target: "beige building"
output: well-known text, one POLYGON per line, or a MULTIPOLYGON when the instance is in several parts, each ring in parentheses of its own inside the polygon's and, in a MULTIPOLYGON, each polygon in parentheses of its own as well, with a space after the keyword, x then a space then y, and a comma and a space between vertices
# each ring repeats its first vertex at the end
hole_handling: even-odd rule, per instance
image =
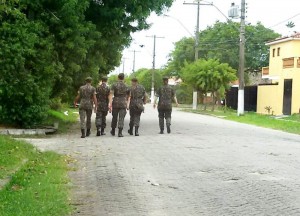
POLYGON ((290 115, 294 113, 299 113, 300 109, 300 33, 291 36, 278 39, 267 43, 266 45, 270 46, 270 56, 269 67, 262 68, 262 78, 268 80, 268 84, 263 84, 258 86, 257 105, 257 112, 262 114, 285 115, 290 115))

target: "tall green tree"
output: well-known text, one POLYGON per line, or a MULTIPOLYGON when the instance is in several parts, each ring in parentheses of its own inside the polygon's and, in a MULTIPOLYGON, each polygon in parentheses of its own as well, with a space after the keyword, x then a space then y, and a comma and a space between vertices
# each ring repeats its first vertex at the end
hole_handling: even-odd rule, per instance
POLYGON ((114 1, 108 0, 97 1, 89 0, 62 0, 58 1, 46 0, 5 0, 0 3, 0 66, 1 70, 0 83, 0 122, 13 123, 27 127, 38 124, 45 116, 50 99, 61 99, 65 102, 73 98, 78 87, 83 84, 84 77, 91 76, 97 81, 99 75, 107 74, 115 67, 119 65, 122 51, 131 42, 131 33, 150 27, 145 19, 153 12, 160 13, 172 4, 173 0, 151 0, 147 1, 125 0, 114 1))
MULTIPOLYGON (((199 58, 204 59, 219 59, 220 62, 227 63, 233 68, 238 69, 239 63, 239 24, 232 22, 222 23, 224 22, 216 22, 215 24, 200 32, 199 35, 199 58)), ((246 27, 246 48, 245 52, 246 66, 246 72, 256 72, 261 70, 261 67, 268 65, 269 57, 269 49, 265 44, 266 42, 274 39, 280 36, 280 35, 272 30, 265 27, 260 23, 254 25, 248 24, 246 27)), ((185 61, 189 63, 194 60, 194 38, 183 38, 175 44, 175 48, 170 55, 172 60, 168 65, 168 69, 170 72, 174 71, 178 76, 182 75, 180 73, 185 61)))
POLYGON ((225 93, 225 90, 229 88, 231 82, 237 79, 236 75, 236 71, 232 68, 226 63, 221 63, 217 60, 212 59, 206 60, 201 59, 197 61, 190 63, 186 63, 182 71, 182 75, 184 82, 192 86, 206 97, 207 93, 211 93, 213 98, 213 110, 214 106, 216 97, 223 98, 225 93))
MULTIPOLYGON (((151 92, 152 84, 152 73, 153 69, 149 69, 143 68, 138 70, 133 74, 131 74, 131 77, 135 77, 138 79, 139 83, 145 87, 146 92, 151 92)), ((155 90, 162 86, 162 75, 161 71, 156 69, 155 71, 154 69, 154 82, 155 90)))

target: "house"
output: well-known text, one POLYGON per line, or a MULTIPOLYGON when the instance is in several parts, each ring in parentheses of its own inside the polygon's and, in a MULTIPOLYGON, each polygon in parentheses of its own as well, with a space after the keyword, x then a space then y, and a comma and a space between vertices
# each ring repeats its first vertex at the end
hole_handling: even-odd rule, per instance
POLYGON ((279 115, 289 115, 300 112, 300 33, 297 33, 291 36, 281 38, 268 42, 266 45, 270 46, 270 54, 269 67, 262 68, 262 77, 265 81, 265 83, 258 86, 257 104, 257 113, 279 115))

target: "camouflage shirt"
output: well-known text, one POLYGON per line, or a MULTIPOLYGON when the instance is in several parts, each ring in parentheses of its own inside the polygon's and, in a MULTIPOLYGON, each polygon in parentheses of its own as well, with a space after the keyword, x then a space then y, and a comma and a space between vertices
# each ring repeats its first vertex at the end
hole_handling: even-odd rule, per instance
POLYGON ((130 103, 130 109, 136 109, 143 110, 143 106, 145 97, 146 95, 145 89, 142 85, 138 85, 135 87, 131 87, 130 90, 130 94, 131 98, 130 103))
POLYGON ((113 100, 112 105, 113 108, 117 108, 126 109, 127 105, 127 98, 129 95, 129 90, 126 84, 122 81, 118 81, 118 82, 112 85, 111 90, 112 91, 114 92, 114 96, 113 100))
POLYGON ((87 84, 85 85, 80 87, 79 92, 78 91, 80 98, 80 107, 78 108, 85 109, 93 109, 93 95, 95 95, 95 88, 89 84, 87 84))
POLYGON ((97 87, 96 90, 98 107, 96 108, 100 111, 104 111, 104 112, 108 111, 108 107, 109 99, 110 89, 107 85, 106 83, 103 83, 97 87))
POLYGON ((175 91, 172 87, 168 85, 165 85, 158 89, 157 93, 157 97, 159 97, 158 108, 158 109, 165 110, 171 110, 172 108, 172 100, 175 96, 175 91))

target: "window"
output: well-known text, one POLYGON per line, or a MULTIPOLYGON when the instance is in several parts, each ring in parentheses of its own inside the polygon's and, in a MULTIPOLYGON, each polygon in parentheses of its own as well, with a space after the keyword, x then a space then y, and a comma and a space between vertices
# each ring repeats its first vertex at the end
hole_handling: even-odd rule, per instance
POLYGON ((290 57, 292 58, 287 58, 283 59, 283 68, 293 68, 294 66, 294 57, 290 57))
POLYGON ((277 48, 277 56, 280 56, 280 48, 277 48))
POLYGON ((277 50, 273 49, 273 55, 271 56, 275 57, 275 51, 277 50))

